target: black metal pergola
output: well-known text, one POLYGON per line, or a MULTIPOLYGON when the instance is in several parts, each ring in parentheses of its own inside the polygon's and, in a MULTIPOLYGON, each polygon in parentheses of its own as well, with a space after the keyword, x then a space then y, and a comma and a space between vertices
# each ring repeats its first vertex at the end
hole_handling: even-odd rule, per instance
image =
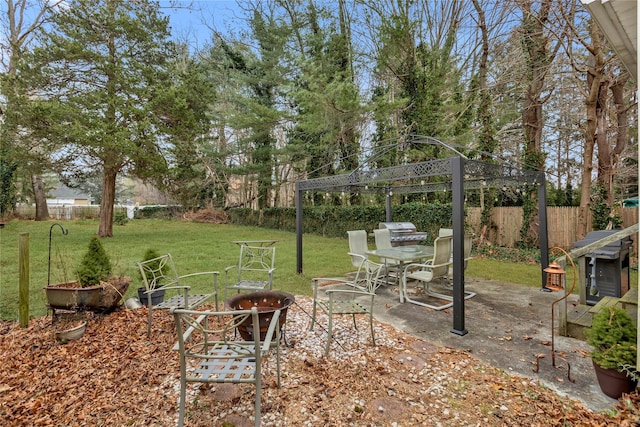
MULTIPOLYGON (((539 233, 541 256, 541 270, 548 266, 548 247, 545 173, 520 169, 511 165, 501 165, 467 159, 460 155, 455 157, 375 169, 364 170, 360 169, 347 174, 297 181, 295 190, 296 218, 297 272, 302 274, 303 246, 302 242, 303 228, 303 192, 338 192, 364 194, 386 194, 386 222, 391 221, 391 196, 395 194, 426 193, 447 191, 451 193, 453 217, 453 325, 451 332, 460 335, 466 335, 465 318, 463 238, 464 240, 464 214, 465 190, 485 188, 515 188, 527 191, 537 188, 538 199, 539 233)), ((545 272, 542 270, 542 284, 544 289, 545 272)))

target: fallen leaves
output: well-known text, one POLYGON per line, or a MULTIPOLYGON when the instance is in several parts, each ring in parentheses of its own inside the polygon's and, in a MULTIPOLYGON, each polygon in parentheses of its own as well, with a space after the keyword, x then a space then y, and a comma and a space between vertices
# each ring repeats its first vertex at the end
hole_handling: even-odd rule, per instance
MULTIPOLYGON (((371 347, 367 323, 354 329, 350 318, 336 320, 334 331, 342 346, 332 346, 330 357, 323 357, 326 332, 320 328, 308 332, 308 321, 296 304, 309 311, 309 298, 298 297, 288 313, 287 334, 291 347, 283 348, 282 389, 275 386, 275 362, 265 360, 262 421, 265 426, 386 425, 393 421, 399 426, 426 424, 457 425, 530 425, 534 426, 565 425, 603 426, 629 425, 638 420, 639 400, 637 394, 626 396, 618 417, 597 414, 533 381, 505 373, 483 364, 464 351, 453 348, 437 348, 376 321, 376 348, 371 347)), ((0 418, 3 426, 75 426, 86 425, 119 426, 128 425, 163 426, 176 424, 179 381, 177 353, 171 350, 175 337, 172 317, 165 311, 155 311, 151 340, 146 337, 146 309, 123 310, 90 319, 85 337, 62 345, 54 340, 50 318, 33 319, 26 329, 8 321, 0 325, 0 358, 2 365, 0 380, 0 418)), ((251 386, 228 391, 225 384, 189 388, 188 426, 252 423, 254 391, 251 386), (224 390, 233 398, 220 398, 224 390)))

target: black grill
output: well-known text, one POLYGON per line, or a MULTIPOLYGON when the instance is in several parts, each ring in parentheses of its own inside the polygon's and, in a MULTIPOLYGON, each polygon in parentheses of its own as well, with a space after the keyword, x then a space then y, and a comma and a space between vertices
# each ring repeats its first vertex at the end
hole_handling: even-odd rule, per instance
POLYGON ((428 234, 425 232, 418 232, 414 224, 410 222, 379 222, 379 229, 389 229, 390 233, 390 238, 392 246, 397 246, 416 245, 428 238, 428 234))

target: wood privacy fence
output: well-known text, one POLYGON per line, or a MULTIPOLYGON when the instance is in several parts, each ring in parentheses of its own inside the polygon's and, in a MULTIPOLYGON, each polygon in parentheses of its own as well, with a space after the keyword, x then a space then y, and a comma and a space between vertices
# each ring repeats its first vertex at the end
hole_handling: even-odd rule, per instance
MULTIPOLYGON (((579 215, 579 207, 547 207, 547 215, 549 247, 557 246, 565 248, 571 247, 573 242, 580 240, 584 237, 577 234, 579 215)), ((484 238, 499 246, 514 247, 520 239, 520 231, 522 224, 522 207, 495 207, 492 219, 496 227, 488 231, 484 238)), ((481 208, 468 208, 467 221, 476 236, 480 235, 482 231, 480 224, 481 208)), ((623 222, 622 228, 638 223, 638 208, 619 208, 617 212, 621 215, 623 222)))

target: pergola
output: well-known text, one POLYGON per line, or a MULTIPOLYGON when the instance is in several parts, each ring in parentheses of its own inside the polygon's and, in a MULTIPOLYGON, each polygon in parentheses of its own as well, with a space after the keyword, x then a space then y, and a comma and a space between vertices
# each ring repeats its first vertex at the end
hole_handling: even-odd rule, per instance
POLYGON ((467 159, 463 154, 454 157, 382 168, 361 168, 350 173, 305 180, 296 182, 296 224, 297 270, 298 274, 302 273, 303 247, 303 192, 343 192, 349 194, 386 194, 386 222, 391 221, 391 195, 396 194, 450 192, 452 199, 453 223, 453 325, 451 332, 463 336, 468 332, 465 328, 464 267, 463 255, 465 190, 485 188, 514 188, 524 191, 537 190, 538 198, 539 234, 541 253, 542 285, 544 289, 545 277, 544 269, 548 266, 548 247, 545 178, 545 173, 519 169, 512 165, 501 165, 467 159))

